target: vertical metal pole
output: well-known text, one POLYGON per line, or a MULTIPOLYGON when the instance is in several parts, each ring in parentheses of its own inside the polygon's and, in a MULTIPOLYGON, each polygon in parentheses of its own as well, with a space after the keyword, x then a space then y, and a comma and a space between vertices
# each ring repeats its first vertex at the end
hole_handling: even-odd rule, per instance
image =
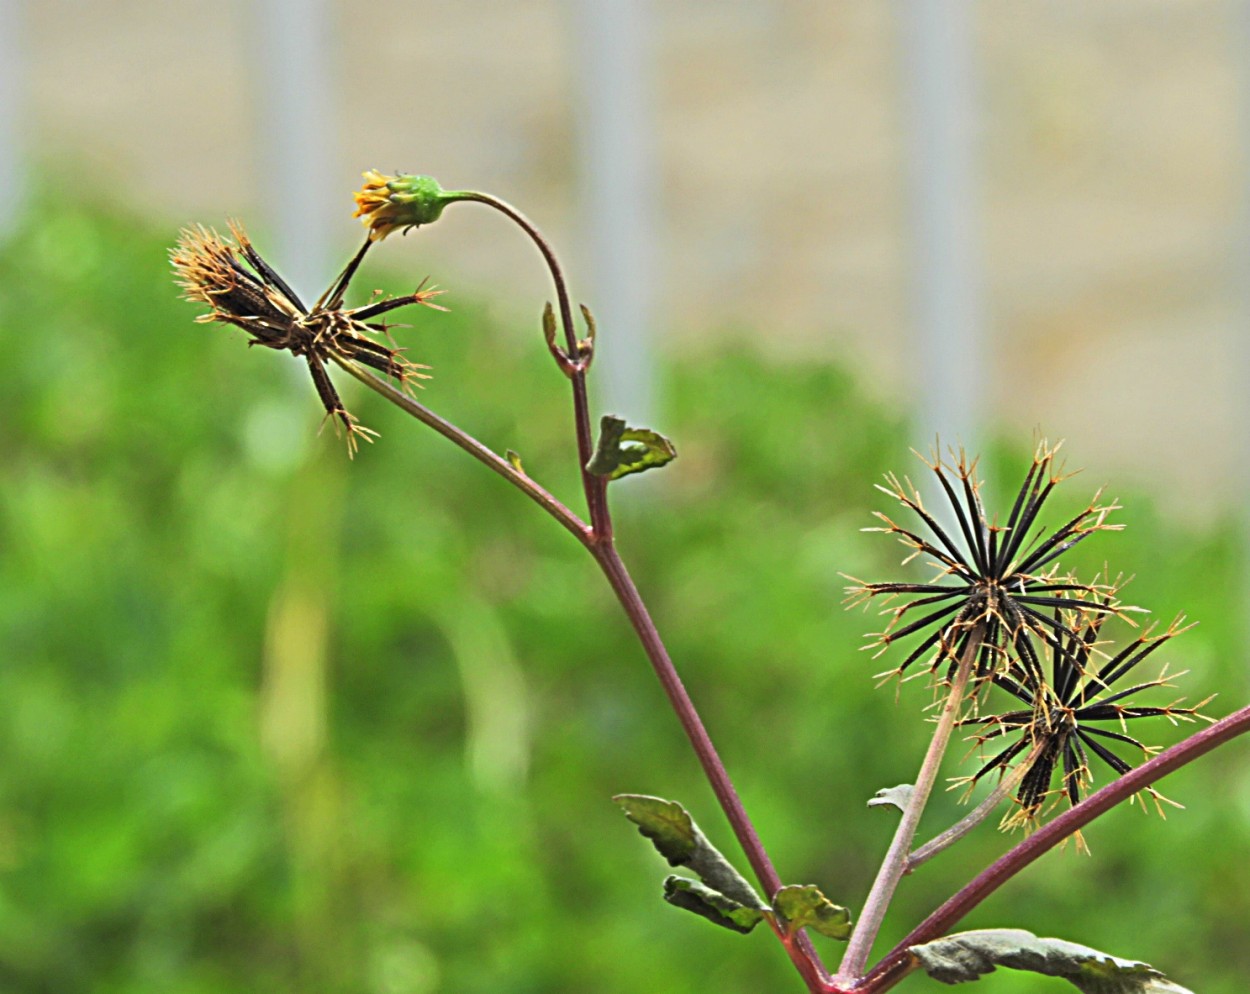
POLYGON ((338 232, 344 231, 351 197, 334 186, 337 145, 335 124, 336 60, 330 46, 330 6, 327 0, 264 0, 256 7, 260 18, 253 54, 261 87, 259 92, 261 200, 275 233, 274 262, 303 297, 313 297, 330 282, 338 232))
POLYGON ((897 7, 902 45, 912 252, 911 266, 918 366, 913 375, 919 390, 921 424, 925 435, 939 434, 945 443, 961 443, 973 451, 979 441, 986 368, 980 245, 981 215, 974 159, 975 99, 970 0, 899 0, 897 7))
POLYGON ((659 195, 653 152, 654 118, 651 101, 652 68, 649 24, 650 10, 646 0, 579 0, 574 6, 574 56, 578 60, 579 134, 583 221, 589 254, 592 295, 587 300, 600 328, 594 371, 608 409, 618 412, 633 424, 651 424, 654 411, 654 365, 652 357, 651 326, 654 319, 654 259, 657 235, 655 198, 659 195))
MULTIPOLYGON (((1237 304, 1233 362, 1250 378, 1250 0, 1237 0, 1232 9, 1234 20, 1230 55, 1238 81, 1238 141, 1240 157, 1239 167, 1242 178, 1232 249, 1230 273, 1237 304)), ((1238 628, 1244 635, 1250 628, 1250 589, 1250 510, 1243 500, 1240 504, 1241 553, 1240 570, 1242 620, 1238 628)), ((1250 391, 1238 390, 1230 427, 1234 438, 1246 439, 1250 433, 1250 391)), ((1250 486, 1250 461, 1243 452, 1235 450, 1234 485, 1241 494, 1250 486)))
MULTIPOLYGON (((271 601, 262 669, 261 734, 278 779, 293 886, 296 934, 295 969, 303 978, 326 975, 329 963, 342 949, 331 921, 344 884, 338 859, 339 792, 325 737, 331 616, 326 587, 333 574, 344 500, 344 460, 340 451, 331 459, 302 459, 293 469, 284 583, 271 601), (329 540, 309 543, 312 534, 329 540)), ((261 86, 258 94, 260 201, 274 234, 273 262, 309 306, 331 280, 339 232, 346 230, 348 195, 334 188, 336 134, 334 54, 331 44, 329 0, 257 0, 252 54, 261 86)), ((301 411, 310 416, 315 408, 300 364, 288 363, 301 411)))
POLYGON ((20 0, 0 0, 0 237, 7 236, 13 229, 19 217, 25 194, 25 169, 22 131, 25 109, 27 67, 23 54, 20 0))

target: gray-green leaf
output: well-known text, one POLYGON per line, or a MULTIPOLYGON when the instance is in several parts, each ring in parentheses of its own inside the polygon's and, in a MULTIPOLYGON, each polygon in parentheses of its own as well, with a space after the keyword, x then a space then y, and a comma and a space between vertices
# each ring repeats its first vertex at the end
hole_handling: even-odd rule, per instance
POLYGON ((604 415, 601 420, 600 433, 594 453, 586 466, 587 472, 613 480, 623 476, 663 466, 676 457, 676 449, 669 439, 652 430, 628 427, 624 420, 611 415, 604 415))
POLYGON ((666 902, 697 914, 718 925, 743 934, 749 933, 764 918, 764 912, 756 908, 746 906, 699 882, 688 878, 672 875, 664 880, 664 898, 666 902))
POLYGON ((780 888, 775 897, 773 909, 785 919, 787 932, 792 935, 801 928, 809 928, 828 937, 841 940, 847 940, 852 932, 850 912, 845 908, 831 903, 815 885, 791 885, 780 888))
POLYGON ((743 907, 767 910, 767 906, 746 881, 704 835, 679 803, 651 796, 626 794, 614 796, 613 800, 622 807, 627 817, 637 825, 641 834, 650 839, 662 856, 674 867, 684 866, 695 872, 706 885, 743 907))
POLYGON ((909 951, 933 978, 948 984, 972 981, 1000 966, 1066 979, 1085 994, 1192 994, 1147 964, 1118 958, 1081 945, 1053 938, 1039 938, 1030 932, 1017 929, 989 929, 954 934, 927 944, 911 947, 909 951))
POLYGON ((904 812, 914 791, 914 786, 910 784, 900 784, 895 786, 879 790, 867 803, 868 807, 883 806, 893 806, 904 812))

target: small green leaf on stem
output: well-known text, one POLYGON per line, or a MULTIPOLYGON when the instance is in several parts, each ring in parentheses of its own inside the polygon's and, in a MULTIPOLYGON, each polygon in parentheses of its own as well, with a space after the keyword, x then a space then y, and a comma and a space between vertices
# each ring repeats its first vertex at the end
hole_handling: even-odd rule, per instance
POLYGON ((671 441, 653 430, 628 427, 625 421, 612 415, 604 415, 601 420, 600 436, 594 453, 585 468, 592 474, 614 480, 623 476, 663 466, 676 457, 676 450, 671 441))
POLYGON ((895 786, 879 790, 867 803, 867 807, 888 806, 894 806, 901 811, 905 811, 915 788, 912 784, 900 784, 895 786))
POLYGON ((688 867, 708 886, 739 905, 764 910, 768 908, 748 883, 703 834, 680 804, 652 796, 623 794, 613 798, 629 819, 637 825, 641 834, 650 839, 659 853, 674 867, 688 867))
POLYGON ((765 912, 755 907, 746 906, 699 882, 682 876, 671 875, 664 880, 664 900, 672 905, 694 913, 720 926, 746 935, 764 918, 765 912))
POLYGON ((582 354, 582 343, 578 342, 576 347, 577 355, 571 356, 567 350, 557 342, 557 327, 555 313, 551 303, 546 302, 543 314, 543 326, 544 336, 550 353, 561 371, 570 378, 583 373, 590 367, 590 347, 582 354))
POLYGON ((520 455, 515 450, 507 449, 505 453, 508 462, 518 473, 525 473, 520 455))
POLYGON ((593 357, 596 334, 596 325, 590 309, 584 304, 579 304, 587 330, 587 336, 577 342, 578 354, 577 358, 584 363, 584 368, 588 368, 593 357))
POLYGON ((557 326, 553 305, 548 301, 545 305, 542 320, 544 335, 548 346, 553 352, 557 350, 556 340, 557 336, 557 326))
POLYGON ((850 910, 831 903, 815 885, 790 885, 780 889, 775 896, 774 910, 785 919, 787 934, 793 936, 800 928, 810 928, 823 935, 840 940, 848 939, 852 930, 850 910))
POLYGON ((1085 994, 1193 994, 1145 963, 1120 959, 1087 947, 1055 938, 1039 938, 1029 931, 1017 929, 989 929, 954 934, 927 944, 910 947, 909 952, 933 979, 948 984, 972 981, 1000 966, 1066 979, 1085 994))

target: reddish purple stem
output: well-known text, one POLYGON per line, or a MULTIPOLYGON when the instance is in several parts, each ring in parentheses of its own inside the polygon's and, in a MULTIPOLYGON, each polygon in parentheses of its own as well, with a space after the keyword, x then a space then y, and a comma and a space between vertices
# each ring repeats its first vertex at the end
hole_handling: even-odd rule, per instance
POLYGON ((1250 706, 1246 706, 1180 742, 1099 790, 1045 826, 1010 850, 939 907, 896 946, 852 989, 863 994, 878 994, 891 988, 916 967, 907 949, 941 937, 987 897, 1047 851, 1114 806, 1163 777, 1235 737, 1250 731, 1250 706))

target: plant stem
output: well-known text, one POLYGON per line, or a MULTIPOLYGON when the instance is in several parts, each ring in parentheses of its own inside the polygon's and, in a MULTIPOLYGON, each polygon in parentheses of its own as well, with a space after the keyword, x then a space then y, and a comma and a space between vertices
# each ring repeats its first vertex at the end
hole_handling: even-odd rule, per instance
MULTIPOLYGON (((770 904, 783 885, 751 821, 630 575, 614 544, 597 544, 592 551, 629 619, 680 722, 720 805, 770 904)), ((812 992, 827 991, 828 974, 807 937, 801 932, 792 939, 773 926, 793 962, 812 992)))
MULTIPOLYGON (((574 396, 574 410, 580 465, 591 518, 591 541, 586 543, 604 572, 632 624, 689 739, 721 805, 760 882, 771 899, 782 884, 767 855, 653 623, 637 589, 613 543, 611 517, 606 498, 606 480, 586 471, 594 450, 584 369, 570 375, 574 396)), ((578 343, 566 281, 560 264, 549 242, 526 216, 504 200, 478 191, 456 191, 448 197, 485 204, 506 215, 527 233, 543 257, 552 277, 568 355, 578 355, 578 343)))
POLYGON ((861 975, 894 893, 907 867, 909 853, 922 815, 934 784, 963 700, 975 658, 984 637, 984 628, 979 623, 972 631, 957 665, 955 676, 911 795, 892 842, 864 906, 841 963, 836 980, 839 984, 850 985, 861 975))
POLYGON ((352 376, 446 438, 523 491, 582 542, 598 562, 634 628, 689 739, 719 801, 759 881, 771 899, 782 884, 753 827, 661 639, 635 585, 613 543, 595 542, 585 524, 544 488, 487 447, 412 398, 352 362, 333 356, 337 364, 352 376))
POLYGON ((580 518, 549 492, 525 473, 475 439, 415 400, 372 373, 366 371, 354 363, 335 355, 330 355, 336 364, 365 385, 450 441, 514 485, 532 499, 585 546, 591 548, 592 538, 590 529, 580 518))
POLYGON ((976 828, 1021 781, 1041 749, 1040 743, 1005 776, 984 800, 967 815, 949 828, 912 852, 907 860, 903 875, 909 874, 925 862, 937 855, 976 828))
MULTIPOLYGON (((574 399, 574 417, 581 474, 593 534, 597 540, 610 540, 612 526, 606 498, 606 480, 589 472, 586 468, 593 454, 593 432, 590 416, 585 370, 580 368, 569 375, 574 399)), ((574 323, 571 303, 562 269, 552 247, 538 229, 525 215, 502 199, 478 191, 456 191, 452 196, 459 200, 481 203, 491 207, 508 217, 526 232, 546 262, 555 288, 559 313, 567 350, 571 357, 578 356, 578 340, 574 323)))
MULTIPOLYGON (((587 361, 578 363, 567 373, 572 387, 579 464, 590 520, 589 527, 538 484, 489 449, 382 380, 336 357, 340 367, 432 428, 522 490, 580 540, 598 562, 634 628, 710 784, 770 903, 782 884, 649 615, 635 585, 614 546, 613 526, 607 498, 607 479, 588 471, 594 444, 586 380, 587 361)), ((446 197, 485 204, 507 216, 526 232, 545 260, 553 282, 568 356, 575 361, 581 355, 566 281, 556 255, 545 237, 525 215, 498 197, 475 191, 455 191, 446 197)), ((803 930, 791 936, 771 917, 769 922, 812 994, 830 994, 829 974, 803 930)))
POLYGON ((907 948, 935 940, 944 935, 975 907, 1006 882, 1050 849, 1117 804, 1165 776, 1235 737, 1250 732, 1250 706, 1246 706, 1180 742, 1099 790, 1015 846, 939 907, 881 960, 854 988, 863 994, 879 994, 895 985, 916 966, 907 948))

